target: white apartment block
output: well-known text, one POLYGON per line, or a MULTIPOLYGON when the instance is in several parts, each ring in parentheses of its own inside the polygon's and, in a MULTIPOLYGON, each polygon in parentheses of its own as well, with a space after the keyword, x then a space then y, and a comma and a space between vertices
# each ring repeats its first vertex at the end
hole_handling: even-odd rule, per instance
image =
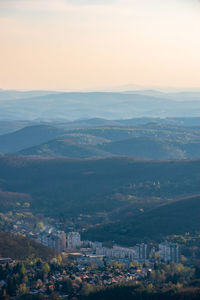
POLYGON ((179 263, 179 248, 177 244, 169 244, 168 242, 164 242, 160 244, 159 245, 159 259, 165 262, 172 262, 179 263))
POLYGON ((41 233, 40 237, 39 238, 39 242, 46 246, 47 246, 54 249, 59 252, 65 251, 66 247, 66 236, 65 232, 61 231, 54 231, 50 233, 46 232, 41 233))
POLYGON ((143 261, 147 260, 148 256, 147 251, 147 244, 141 243, 143 244, 138 244, 134 247, 136 251, 138 260, 142 260, 143 261))
POLYGON ((137 255, 135 250, 134 249, 117 246, 112 247, 114 248, 98 247, 96 249, 96 254, 99 255, 103 255, 107 257, 113 258, 124 259, 122 258, 127 258, 132 261, 136 259, 137 259, 137 255))
POLYGON ((69 232, 67 235, 67 248, 74 249, 78 248, 79 246, 80 248, 81 242, 80 234, 77 232, 69 232))

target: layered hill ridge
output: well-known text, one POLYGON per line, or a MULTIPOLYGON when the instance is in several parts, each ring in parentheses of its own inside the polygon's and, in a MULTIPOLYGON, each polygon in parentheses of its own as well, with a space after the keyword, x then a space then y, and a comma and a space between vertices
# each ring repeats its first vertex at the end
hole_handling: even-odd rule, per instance
POLYGON ((179 143, 166 140, 147 137, 137 137, 129 139, 113 142, 102 143, 95 145, 86 144, 81 142, 77 139, 73 139, 69 136, 63 136, 63 137, 48 142, 43 144, 19 151, 19 155, 24 155, 56 157, 88 158, 93 157, 125 156, 132 156, 140 158, 153 159, 157 159, 161 160, 166 159, 173 159, 196 158, 200 158, 200 144, 198 141, 191 143, 179 143))
MULTIPOLYGON (((63 118, 73 120, 83 118, 94 118, 94 117, 111 119, 114 120, 122 118, 145 117, 199 117, 200 102, 198 101, 198 97, 190 98, 186 97, 183 102, 180 97, 162 97, 162 93, 159 97, 150 93, 142 94, 135 92, 130 93, 122 92, 83 92, 47 93, 32 93, 33 97, 31 97, 31 92, 25 99, 23 94, 20 99, 14 95, 14 99, 11 97, 1 101, 1 105, 0 118, 4 120, 9 120, 13 119, 18 120, 25 120, 23 119, 33 120, 39 118, 45 119, 48 118, 63 118)), ((9 95, 5 95, 5 97, 9 97, 9 95)))
MULTIPOLYGON (((110 126, 99 126, 84 128, 79 128, 75 129, 70 127, 69 123, 54 123, 54 126, 45 125, 29 126, 12 133, 0 136, 0 153, 5 154, 15 153, 20 155, 54 157, 87 158, 119 156, 131 156, 149 159, 177 159, 200 158, 200 130, 197 126, 195 128, 163 124, 154 122, 143 125, 131 126, 122 125, 118 126, 114 125, 110 126)), ((83 122, 91 124, 101 124, 107 121, 93 119, 93 120, 83 122)))
POLYGON ((81 158, 98 157, 106 157, 112 155, 103 149, 93 146, 89 144, 85 144, 81 143, 78 141, 73 140, 70 136, 66 137, 63 136, 62 138, 56 139, 44 144, 23 150, 19 152, 19 154, 24 155, 42 156, 63 157, 81 158))

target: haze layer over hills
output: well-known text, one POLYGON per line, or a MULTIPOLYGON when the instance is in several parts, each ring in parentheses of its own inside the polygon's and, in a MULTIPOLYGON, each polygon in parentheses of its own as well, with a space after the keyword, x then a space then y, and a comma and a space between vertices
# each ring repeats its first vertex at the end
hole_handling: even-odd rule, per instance
POLYGON ((109 119, 113 119, 143 117, 193 117, 200 116, 200 93, 196 92, 171 93, 159 93, 155 91, 112 92, 84 92, 86 93, 76 92, 52 92, 40 91, 32 92, 2 91, 1 89, 0 96, 0 103, 1 107, 0 116, 1 120, 32 120, 40 118, 41 119, 64 119, 73 120, 81 118, 90 118, 97 117, 109 119))

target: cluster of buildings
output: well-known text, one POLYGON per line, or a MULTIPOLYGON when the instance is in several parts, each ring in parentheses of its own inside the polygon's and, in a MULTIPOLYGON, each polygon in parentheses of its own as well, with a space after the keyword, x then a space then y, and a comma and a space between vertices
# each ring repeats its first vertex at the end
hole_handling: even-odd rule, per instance
POLYGON ((73 239, 78 242, 78 247, 70 247, 68 248, 75 249, 79 248, 80 252, 86 256, 90 258, 91 254, 96 255, 96 257, 104 257, 117 260, 123 260, 143 262, 150 260, 150 259, 155 260, 155 258, 158 258, 160 262, 166 262, 164 263, 172 262, 179 263, 180 258, 179 247, 177 244, 173 244, 165 241, 165 242, 159 244, 157 249, 146 244, 142 243, 130 248, 128 247, 124 247, 117 245, 112 246, 114 247, 104 247, 101 242, 97 242, 85 241, 81 242, 79 233, 77 241, 76 233, 70 233, 70 240, 73 239))
POLYGON ((81 235, 77 232, 70 232, 66 234, 64 231, 58 231, 54 229, 50 231, 44 231, 40 234, 39 238, 39 242, 49 247, 54 249, 59 252, 62 252, 66 250, 66 248, 73 250, 79 249, 80 253, 88 257, 92 255, 97 255, 94 257, 106 257, 112 259, 126 259, 131 262, 132 261, 144 262, 148 260, 153 258, 158 257, 161 262, 172 262, 179 263, 179 257, 180 257, 178 245, 167 242, 160 243, 157 252, 155 248, 151 248, 146 244, 142 243, 130 248, 116 245, 112 247, 104 247, 101 242, 81 241, 81 235))
POLYGON ((149 245, 142 243, 135 246, 131 248, 118 246, 116 245, 111 248, 105 247, 102 246, 102 243, 96 242, 90 242, 90 247, 92 247, 94 252, 98 255, 101 255, 109 258, 118 259, 128 259, 129 261, 133 261, 144 262, 150 260, 155 260, 155 258, 158 258, 160 262, 164 262, 167 263, 171 262, 178 263, 180 262, 180 253, 179 246, 176 244, 170 243, 166 241, 161 243, 159 243, 157 251, 155 247, 150 247, 149 245))
POLYGON ((81 245, 81 241, 80 234, 77 232, 70 232, 67 234, 63 231, 59 231, 55 229, 51 228, 49 229, 47 229, 40 233, 39 238, 38 236, 38 241, 42 244, 49 247, 54 249, 59 252, 62 252, 66 250, 66 248, 72 249, 76 249, 80 247, 81 245))
POLYGON ((155 247, 149 247, 149 245, 143 243, 139 244, 131 248, 125 247, 123 247, 116 245, 111 248, 105 247, 102 246, 102 243, 98 242, 86 242, 93 250, 95 254, 104 256, 109 258, 118 259, 128 259, 129 261, 133 261, 144 262, 150 259, 155 259, 157 256, 161 262, 167 262, 165 263, 172 262, 179 263, 180 254, 179 251, 179 246, 176 244, 172 244, 168 242, 164 242, 159 244, 158 246, 158 250, 155 249, 155 247))

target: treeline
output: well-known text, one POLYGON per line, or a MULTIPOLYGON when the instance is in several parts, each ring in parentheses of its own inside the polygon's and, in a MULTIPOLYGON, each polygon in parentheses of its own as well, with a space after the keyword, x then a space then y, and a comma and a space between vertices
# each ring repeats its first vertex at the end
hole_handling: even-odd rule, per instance
POLYGON ((151 287, 147 287, 132 285, 128 286, 117 286, 101 290, 79 298, 81 300, 120 300, 124 299, 129 300, 200 300, 200 288, 194 287, 189 287, 185 288, 175 287, 172 290, 170 287, 161 289, 155 289, 151 287))

